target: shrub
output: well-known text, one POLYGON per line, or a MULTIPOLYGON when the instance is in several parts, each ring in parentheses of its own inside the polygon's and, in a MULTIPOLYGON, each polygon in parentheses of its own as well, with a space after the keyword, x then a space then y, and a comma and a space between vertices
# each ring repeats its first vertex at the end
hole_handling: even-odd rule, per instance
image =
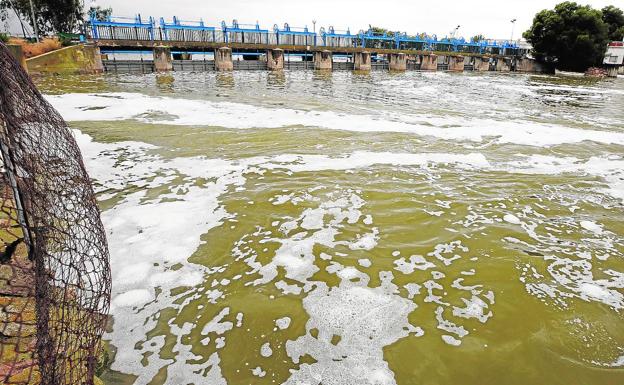
POLYGON ((22 45, 24 54, 26 58, 28 58, 36 56, 59 49, 61 45, 60 41, 56 38, 46 38, 42 39, 39 43, 30 43, 23 39, 15 38, 10 38, 8 43, 22 45))
POLYGON ((0 42, 7 43, 8 43, 9 39, 9 35, 6 33, 0 33, 0 42))

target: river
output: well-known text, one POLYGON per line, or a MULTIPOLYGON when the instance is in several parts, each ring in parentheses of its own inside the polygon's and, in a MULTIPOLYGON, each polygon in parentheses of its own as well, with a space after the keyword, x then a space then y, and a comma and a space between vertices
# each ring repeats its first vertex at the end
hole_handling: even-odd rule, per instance
POLYGON ((110 247, 113 283, 112 323, 104 337, 113 363, 103 377, 107 384, 428 384, 451 385, 624 384, 624 79, 595 80, 562 76, 503 74, 300 72, 250 72, 133 75, 61 76, 38 78, 38 85, 74 131, 95 186, 110 247))

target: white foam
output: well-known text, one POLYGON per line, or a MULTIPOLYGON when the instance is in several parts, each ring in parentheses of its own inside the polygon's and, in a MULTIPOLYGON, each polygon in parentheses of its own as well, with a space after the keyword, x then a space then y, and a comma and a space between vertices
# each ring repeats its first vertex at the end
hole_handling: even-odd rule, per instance
POLYGON ((358 260, 358 264, 363 267, 367 268, 371 266, 372 265, 372 261, 371 263, 370 259, 363 258, 358 260))
POLYGON ((265 371, 259 366, 251 370, 253 375, 261 378, 265 376, 266 375, 266 371, 265 371))
POLYGON ((112 304, 117 307, 130 307, 142 305, 150 301, 154 298, 151 292, 147 290, 143 289, 133 289, 119 294, 113 299, 112 304))
POLYGON ((521 224, 521 222, 519 218, 512 214, 507 214, 503 216, 504 221, 505 221, 512 224, 521 224))
POLYGON ((198 125, 237 128, 305 126, 344 130, 370 132, 382 131, 389 132, 404 132, 450 140, 464 140, 480 142, 493 136, 495 142, 542 146, 570 143, 577 143, 587 140, 608 144, 624 144, 624 133, 573 128, 551 124, 543 124, 527 121, 520 121, 445 117, 439 118, 423 115, 404 115, 394 120, 382 117, 367 115, 346 115, 328 111, 308 111, 280 108, 269 108, 237 103, 150 96, 136 93, 109 93, 107 94, 76 94, 48 95, 47 98, 66 120, 72 121, 137 119, 142 121, 182 125, 198 125))
POLYGON ((272 356, 273 352, 269 342, 265 342, 261 347, 260 352, 261 356, 267 358, 271 356, 272 356))
POLYGON ((589 221, 585 220, 587 221, 581 221, 580 223, 581 227, 587 230, 597 234, 602 234, 603 230, 602 226, 595 223, 596 222, 589 221))
POLYGON ((291 321, 290 317, 284 317, 277 319, 275 322, 276 326, 281 330, 283 330, 287 329, 290 325, 291 321))

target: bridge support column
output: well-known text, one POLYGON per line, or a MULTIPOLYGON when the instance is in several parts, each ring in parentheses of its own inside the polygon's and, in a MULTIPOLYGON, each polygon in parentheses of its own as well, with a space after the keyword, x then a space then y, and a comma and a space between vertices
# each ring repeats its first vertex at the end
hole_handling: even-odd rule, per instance
POLYGON ((619 66, 608 66, 607 68, 606 66, 608 77, 612 77, 616 78, 618 75, 619 70, 619 66))
POLYGON ((22 46, 17 44, 8 44, 7 47, 12 56, 13 56, 23 69, 27 71, 28 70, 27 68, 26 61, 22 46))
POLYGON ((354 70, 357 71, 371 71, 372 66, 371 65, 371 53, 369 52, 355 52, 353 58, 354 56, 354 70))
POLYGON ((486 57, 479 57, 475 58, 475 71, 482 72, 486 72, 490 70, 490 58, 486 57))
POLYGON ((450 56, 449 59, 449 71, 456 72, 464 72, 465 60, 464 56, 450 56))
POLYGON ((162 46, 155 46, 153 49, 154 67, 157 72, 164 72, 173 70, 173 63, 172 58, 171 51, 170 47, 162 46))
POLYGON ((104 67, 102 59, 102 56, 100 48, 101 47, 95 46, 93 50, 93 69, 94 73, 103 73, 104 71, 104 67))
POLYGON ((284 51, 278 48, 278 49, 267 50, 266 56, 267 58, 267 69, 274 71, 279 71, 284 69, 284 51))
POLYGON ((405 71, 407 68, 407 58, 405 54, 403 53, 393 53, 389 55, 389 70, 392 71, 405 71))
POLYGON ((438 65, 438 56, 434 54, 429 54, 431 55, 425 55, 421 56, 421 68, 419 68, 423 71, 437 71, 438 65))
POLYGON ((509 58, 499 57, 496 64, 496 71, 503 72, 510 72, 511 70, 511 59, 509 58))
POLYGON ((333 66, 332 61, 332 52, 327 50, 321 51, 314 51, 314 70, 332 70, 333 66))
POLYGON ((215 51, 215 67, 217 71, 233 71, 232 51, 229 47, 221 47, 215 51))

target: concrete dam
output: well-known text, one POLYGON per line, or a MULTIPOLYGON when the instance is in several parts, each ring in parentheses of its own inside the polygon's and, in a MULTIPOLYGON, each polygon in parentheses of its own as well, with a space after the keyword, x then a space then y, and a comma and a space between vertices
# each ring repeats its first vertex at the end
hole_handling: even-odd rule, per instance
POLYGON ((145 21, 138 15, 133 18, 109 18, 105 20, 92 19, 88 39, 103 56, 101 69, 109 72, 196 71, 266 70, 346 70, 365 71, 378 70, 401 71, 411 70, 428 71, 451 71, 546 72, 550 70, 527 56, 529 50, 519 47, 516 42, 495 40, 467 41, 462 38, 441 38, 424 34, 409 37, 406 33, 378 32, 372 29, 354 34, 349 31, 338 31, 332 27, 320 29, 318 33, 305 28, 296 28, 286 24, 281 28, 275 24, 272 30, 261 28, 259 24, 248 25, 239 23, 235 20, 230 24, 222 22, 220 28, 204 25, 203 21, 195 22, 184 22, 175 17, 168 23, 162 17, 158 24, 152 17, 145 21), (119 53, 140 53, 140 59, 117 59, 119 53))

